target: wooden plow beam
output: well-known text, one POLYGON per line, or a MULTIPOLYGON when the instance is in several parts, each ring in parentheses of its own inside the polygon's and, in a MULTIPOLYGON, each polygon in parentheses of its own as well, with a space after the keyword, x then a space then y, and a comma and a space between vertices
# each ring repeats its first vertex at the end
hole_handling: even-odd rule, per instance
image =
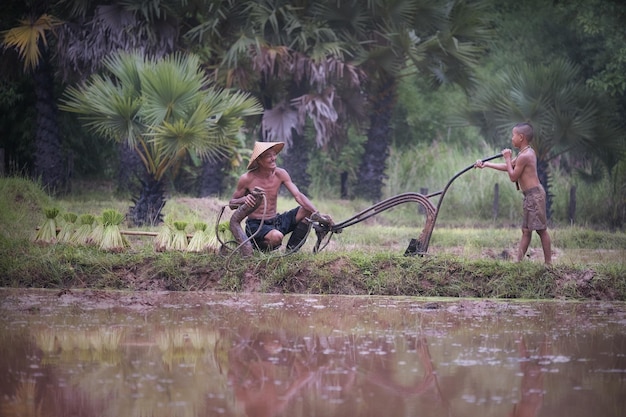
MULTIPOLYGON (((404 254, 406 256, 423 255, 427 253, 431 236, 444 198, 447 191, 453 182, 460 176, 473 168, 474 163, 456 174, 449 180, 443 190, 426 195, 418 193, 412 192, 405 193, 394 196, 380 202, 358 213, 354 216, 340 223, 335 224, 331 226, 319 223, 314 224, 317 237, 317 241, 314 248, 314 252, 319 252, 326 246, 334 233, 340 233, 346 228, 361 222, 371 217, 402 204, 414 202, 422 206, 426 215, 426 222, 418 238, 412 238, 404 254), (434 206, 430 199, 439 195, 437 206, 434 206)), ((501 153, 481 160, 485 162, 501 157, 501 153)))

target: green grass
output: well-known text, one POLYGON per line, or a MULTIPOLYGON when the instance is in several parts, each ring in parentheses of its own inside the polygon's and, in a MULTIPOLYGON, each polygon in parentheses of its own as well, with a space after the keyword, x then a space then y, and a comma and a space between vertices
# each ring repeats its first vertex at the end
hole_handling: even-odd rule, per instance
MULTIPOLYGON (((428 255, 421 257, 402 257, 410 239, 418 237, 424 221, 414 208, 393 210, 352 226, 333 236, 327 248, 317 255, 311 254, 315 238, 311 235, 300 253, 282 257, 280 252, 265 254, 256 253, 252 258, 242 259, 236 254, 229 258, 213 253, 200 254, 176 251, 154 252, 152 237, 136 237, 131 240, 131 247, 116 254, 85 245, 33 243, 35 229, 45 221, 45 207, 59 207, 61 212, 90 213, 99 216, 107 209, 123 210, 128 203, 101 192, 93 202, 78 195, 57 199, 50 198, 35 183, 19 178, 1 178, 0 187, 4 198, 0 202, 0 286, 17 287, 126 289, 135 290, 161 289, 183 291, 208 289, 212 290, 352 294, 407 295, 458 297, 611 299, 626 300, 626 234, 622 231, 605 231, 575 226, 559 226, 551 229, 555 254, 555 267, 546 269, 541 262, 542 254, 537 236, 531 242, 532 261, 517 264, 505 259, 503 254, 513 253, 521 235, 518 226, 495 227, 491 222, 460 224, 462 220, 437 223, 432 235, 428 255)), ((191 223, 204 220, 212 229, 225 202, 219 199, 198 199, 181 196, 168 199, 165 209, 166 219, 191 223)), ((367 202, 328 200, 317 202, 318 208, 341 221, 368 207, 367 202)), ((293 199, 280 198, 279 211, 294 207, 293 199)), ((226 208, 222 222, 228 218, 230 211, 226 208)))

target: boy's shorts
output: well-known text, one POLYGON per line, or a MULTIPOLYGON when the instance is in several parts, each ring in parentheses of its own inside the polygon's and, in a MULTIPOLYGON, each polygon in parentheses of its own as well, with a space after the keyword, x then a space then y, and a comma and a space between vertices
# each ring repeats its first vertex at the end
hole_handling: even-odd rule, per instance
POLYGON ((530 230, 543 230, 547 229, 546 199, 546 195, 545 191, 541 185, 539 185, 523 192, 524 196, 523 205, 523 215, 522 228, 530 230))

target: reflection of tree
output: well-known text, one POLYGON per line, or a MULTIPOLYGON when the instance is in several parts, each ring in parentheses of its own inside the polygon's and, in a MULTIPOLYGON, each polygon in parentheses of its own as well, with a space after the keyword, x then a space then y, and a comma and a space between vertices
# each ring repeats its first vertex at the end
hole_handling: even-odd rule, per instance
MULTIPOLYGON (((535 361, 531 360, 524 338, 522 337, 519 342, 520 369, 522 373, 520 401, 515 405, 509 415, 512 417, 533 417, 537 415, 543 403, 544 389, 544 374, 541 365, 535 361)), ((540 358, 545 358, 549 353, 549 344, 544 340, 541 345, 540 352, 540 358)))
POLYGON ((27 416, 34 417, 42 416, 42 406, 41 402, 36 400, 35 394, 36 384, 35 380, 33 378, 26 380, 19 380, 14 395, 9 398, 6 398, 4 402, 0 402, 0 415, 10 417, 23 417, 27 416))
POLYGON ((304 387, 320 375, 311 369, 300 354, 284 347, 286 340, 278 335, 269 333, 260 333, 250 340, 240 342, 231 348, 228 355, 229 361, 228 378, 235 391, 235 397, 242 405, 248 416, 263 417, 274 416, 285 411, 286 406, 304 387))

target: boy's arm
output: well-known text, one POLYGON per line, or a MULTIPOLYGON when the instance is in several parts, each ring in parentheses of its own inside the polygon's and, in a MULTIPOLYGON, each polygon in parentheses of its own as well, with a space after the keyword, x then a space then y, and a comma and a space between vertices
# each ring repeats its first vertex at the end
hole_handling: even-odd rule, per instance
POLYGON ((512 182, 517 182, 522 175, 525 168, 529 161, 528 155, 518 155, 518 157, 512 160, 511 160, 509 152, 508 156, 504 153, 506 170, 511 181, 512 182))

